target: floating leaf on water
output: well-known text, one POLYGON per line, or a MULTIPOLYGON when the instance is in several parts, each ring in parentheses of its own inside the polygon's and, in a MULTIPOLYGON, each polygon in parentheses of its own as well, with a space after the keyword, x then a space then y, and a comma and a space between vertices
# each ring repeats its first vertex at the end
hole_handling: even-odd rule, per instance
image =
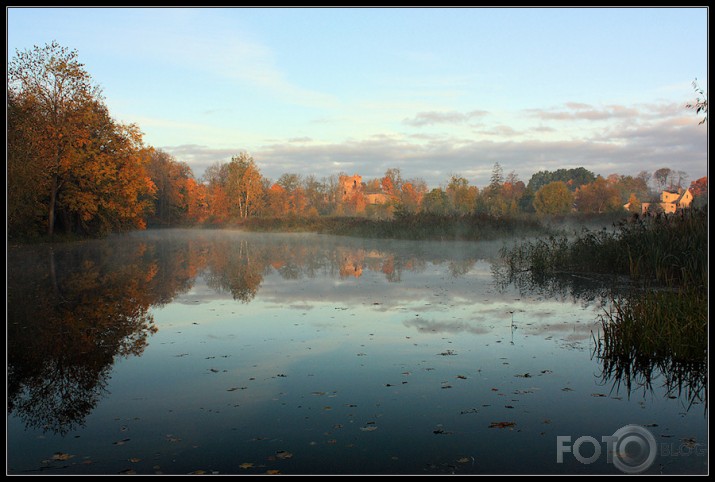
POLYGON ((565 387, 560 390, 565 391, 572 391, 574 390, 568 387, 565 387))
POLYGON ((134 457, 127 460, 130 462, 135 463, 136 463, 140 462, 142 459, 134 457))
POLYGON ((248 463, 243 463, 239 465, 239 468, 243 469, 247 469, 255 467, 253 463, 250 463, 246 462, 248 463))
POLYGON ((474 408, 469 408, 471 409, 464 410, 459 413, 462 414, 467 414, 474 413, 478 413, 478 409, 474 408))
POLYGON ((447 384, 448 385, 444 385, 440 387, 443 389, 447 389, 452 388, 452 386, 447 384))
POLYGON ((214 368, 210 368, 209 370, 214 373, 218 373, 219 371, 219 370, 214 368))
POLYGON ((283 460, 285 459, 289 459, 293 457, 293 454, 287 451, 283 450, 280 450, 276 452, 276 458, 283 460))
POLYGON ((324 405, 323 410, 329 411, 327 410, 332 410, 332 407, 330 406, 325 406, 324 405))
POLYGON ((447 350, 438 354, 441 356, 453 356, 457 354, 452 350, 447 350))
POLYGON ((592 393, 591 396, 594 397, 607 397, 607 395, 602 393, 592 393))
POLYGON ((136 475, 136 472, 132 469, 125 469, 119 472, 118 473, 118 474, 123 475, 136 475))
POLYGON ((313 394, 311 395, 320 396, 327 394, 325 393, 327 392, 316 391, 311 393, 313 394))
POLYGON ((51 458, 52 460, 59 461, 65 461, 70 459, 74 457, 74 455, 66 454, 68 453, 56 452, 51 458))
POLYGON ((375 425, 370 425, 368 426, 360 427, 360 430, 365 432, 374 431, 378 429, 379 428, 375 425))
POLYGON ((455 378, 460 379, 467 379, 467 376, 461 375, 459 375, 455 378))
POLYGON ((489 428, 510 428, 516 426, 516 422, 509 421, 506 421, 502 422, 492 422, 489 426, 489 428))
POLYGON ((116 445, 123 445, 131 439, 127 438, 119 441, 114 442, 113 444, 116 445))
POLYGON ((520 374, 514 375, 515 377, 524 378, 530 378, 532 375, 529 373, 523 373, 525 374, 520 374))
POLYGON ((681 439, 685 447, 690 448, 695 448, 697 444, 696 439, 692 437, 688 438, 685 438, 681 439))
POLYGON ((206 474, 206 471, 204 470, 199 470, 201 469, 194 471, 189 473, 189 475, 202 475, 206 474))
POLYGON ((505 405, 505 408, 509 409, 513 409, 515 407, 511 405, 505 405))
POLYGON ((280 470, 274 469, 270 469, 266 471, 266 474, 271 475, 276 475, 281 474, 280 470))
POLYGON ((328 441, 327 439, 327 444, 337 444, 337 440, 335 439, 329 439, 328 441))
POLYGON ((284 374, 277 374, 276 377, 280 377, 284 378, 288 376, 284 374))
POLYGON ((547 370, 543 370, 539 373, 544 374, 548 374, 553 373, 552 370, 551 370, 545 369, 547 370))
POLYGON ((466 464, 464 463, 468 463, 473 460, 469 457, 464 457, 457 459, 457 463, 466 464))

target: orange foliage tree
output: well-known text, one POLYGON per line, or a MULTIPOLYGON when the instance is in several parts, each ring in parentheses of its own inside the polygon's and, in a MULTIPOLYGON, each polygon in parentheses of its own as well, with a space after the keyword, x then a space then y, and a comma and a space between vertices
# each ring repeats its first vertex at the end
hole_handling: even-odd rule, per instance
POLYGON ((101 234, 112 230, 143 227, 153 188, 146 171, 147 154, 142 144, 140 133, 135 126, 120 124, 111 119, 100 92, 78 59, 77 53, 54 43, 17 53, 8 65, 8 182, 9 226, 10 234, 29 235, 36 229, 38 217, 44 217, 44 231, 52 236, 59 225, 67 232, 101 234))

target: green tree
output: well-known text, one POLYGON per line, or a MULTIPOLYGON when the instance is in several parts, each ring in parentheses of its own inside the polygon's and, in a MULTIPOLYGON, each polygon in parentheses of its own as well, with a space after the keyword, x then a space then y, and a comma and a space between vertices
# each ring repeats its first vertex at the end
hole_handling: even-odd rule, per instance
POLYGON ((448 194, 441 188, 434 188, 423 196, 422 201, 422 210, 428 213, 442 215, 447 215, 450 211, 450 204, 448 194))
POLYGON ((564 181, 554 181, 544 186, 536 192, 533 203, 537 214, 542 215, 546 215, 565 214, 571 211, 573 203, 573 195, 564 181))

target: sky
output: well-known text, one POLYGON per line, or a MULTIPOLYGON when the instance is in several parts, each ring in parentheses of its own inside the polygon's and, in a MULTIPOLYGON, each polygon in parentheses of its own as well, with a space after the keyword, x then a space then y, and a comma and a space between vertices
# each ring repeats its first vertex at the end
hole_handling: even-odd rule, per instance
POLYGON ((120 122, 138 124, 146 143, 189 164, 198 178, 208 166, 248 151, 264 176, 276 181, 284 173, 321 178, 341 173, 361 175, 365 180, 382 176, 388 168, 399 168, 404 179, 421 178, 431 187, 444 186, 455 174, 480 187, 488 184, 495 163, 525 182, 537 171, 584 167, 599 175, 632 175, 665 167, 686 172, 690 181, 707 175, 707 124, 685 105, 696 100, 694 81, 707 92, 708 8, 88 8, 6 7, 7 56, 55 41, 75 51, 96 85, 100 86, 111 115, 120 122))

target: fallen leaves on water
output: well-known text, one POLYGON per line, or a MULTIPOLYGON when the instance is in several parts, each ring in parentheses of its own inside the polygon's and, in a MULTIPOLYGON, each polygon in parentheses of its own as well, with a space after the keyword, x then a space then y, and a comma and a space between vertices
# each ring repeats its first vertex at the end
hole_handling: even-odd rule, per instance
POLYGON ((293 457, 293 453, 284 450, 280 450, 276 452, 276 458, 282 460, 289 459, 293 457))
POLYGON ((460 379, 467 379, 467 376, 461 375, 457 375, 457 377, 455 378, 460 379))
POLYGON ((692 437, 688 438, 684 438, 680 440, 686 448, 690 448, 691 449, 696 447, 697 443, 696 439, 692 437))
POLYGON ((267 476, 268 475, 276 475, 281 474, 280 470, 274 469, 270 469, 266 471, 267 476))
POLYGON ((375 425, 370 425, 368 426, 360 427, 360 430, 365 432, 374 431, 378 429, 379 428, 375 425))
POLYGON ((607 395, 602 393, 592 393, 591 396, 594 397, 607 397, 607 395))
POLYGON ((438 354, 441 356, 453 356, 458 354, 452 350, 447 350, 438 354))
POLYGON ((204 470, 200 470, 200 469, 189 473, 189 475, 202 475, 206 474, 206 471, 204 470))
POLYGON ((115 445, 123 445, 130 440, 129 438, 125 438, 125 439, 120 440, 113 443, 115 445))
POLYGON ((141 461, 142 459, 134 457, 133 458, 129 458, 128 461, 133 463, 137 463, 141 461))
POLYGON ((516 427, 516 422, 510 421, 505 421, 501 422, 492 422, 489 426, 489 428, 501 428, 499 429, 506 428, 516 427))
POLYGON ((254 467, 254 464, 252 463, 250 463, 246 462, 248 463, 243 463, 239 465, 239 468, 244 469, 249 469, 254 467))
POLYGON ((69 454, 60 452, 56 452, 51 458, 52 460, 59 461, 65 461, 70 459, 74 457, 74 455, 69 454))
POLYGON ((530 378, 532 375, 529 373, 523 373, 525 374, 520 374, 514 375, 515 377, 522 378, 530 378))
POLYGON ((123 475, 136 475, 136 471, 135 471, 132 469, 125 469, 119 472, 118 473, 118 474, 123 475))
POLYGON ((473 461, 473 458, 467 457, 463 457, 458 459, 457 458, 457 463, 464 464, 473 461))

